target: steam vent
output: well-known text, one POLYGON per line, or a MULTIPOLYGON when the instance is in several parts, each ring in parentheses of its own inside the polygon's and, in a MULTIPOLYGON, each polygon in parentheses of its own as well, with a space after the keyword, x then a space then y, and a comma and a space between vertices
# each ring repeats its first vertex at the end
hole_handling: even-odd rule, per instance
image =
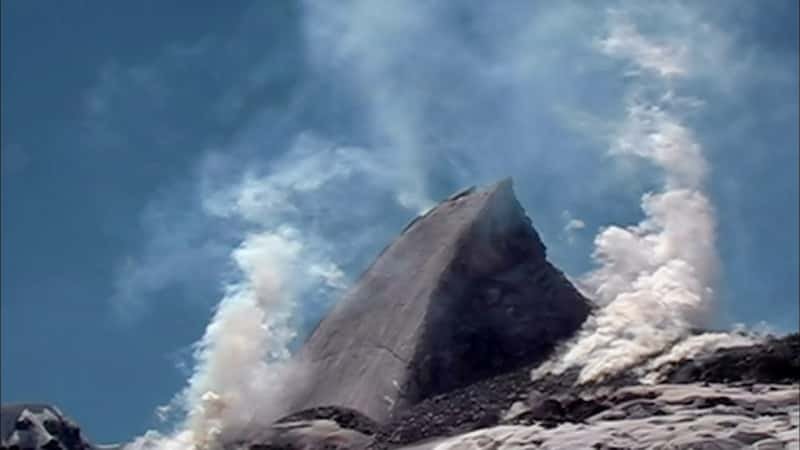
POLYGON ((471 188, 455 194, 423 216, 416 218, 364 273, 356 285, 321 323, 308 339, 301 354, 311 365, 311 386, 298 403, 297 409, 331 405, 353 408, 381 422, 427 398, 546 358, 556 344, 574 334, 589 314, 591 305, 546 258, 546 249, 513 192, 511 178, 479 190, 471 188))

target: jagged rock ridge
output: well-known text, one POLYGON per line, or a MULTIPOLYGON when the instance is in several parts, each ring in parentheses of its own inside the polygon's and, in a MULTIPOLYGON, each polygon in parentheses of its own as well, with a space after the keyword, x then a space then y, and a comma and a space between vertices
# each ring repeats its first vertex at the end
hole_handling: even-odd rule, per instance
POLYGON ((483 189, 461 191, 411 223, 362 276, 357 284, 318 326, 304 346, 301 357, 310 365, 313 378, 308 391, 298 399, 297 410, 332 404, 359 410, 380 423, 425 399, 545 358, 558 342, 574 334, 590 312, 590 303, 571 285, 562 273, 547 261, 545 247, 514 195, 510 178, 483 189))

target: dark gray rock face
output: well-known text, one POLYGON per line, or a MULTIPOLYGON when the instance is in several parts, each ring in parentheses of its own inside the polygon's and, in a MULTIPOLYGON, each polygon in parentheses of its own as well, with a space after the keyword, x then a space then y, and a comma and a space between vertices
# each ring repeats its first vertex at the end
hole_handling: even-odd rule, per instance
POLYGON ((31 404, 15 404, 3 405, 0 409, 0 448, 6 449, 35 450, 93 450, 92 445, 85 441, 77 424, 62 414, 59 409, 51 405, 29 403, 31 404))
POLYGON ((310 364, 313 377, 310 390, 298 399, 295 409, 335 405, 356 409, 381 422, 423 400, 546 358, 558 342, 569 337, 581 326, 592 306, 569 282, 562 273, 547 261, 545 248, 514 195, 510 178, 484 189, 462 191, 408 225, 399 238, 380 255, 355 286, 313 332, 300 355, 310 364))
POLYGON ((774 338, 757 345, 721 349, 710 355, 692 360, 685 360, 673 365, 666 375, 667 381, 673 383, 687 383, 696 381, 719 382, 729 383, 737 382, 785 383, 800 382, 800 333, 795 333, 781 338, 774 338))

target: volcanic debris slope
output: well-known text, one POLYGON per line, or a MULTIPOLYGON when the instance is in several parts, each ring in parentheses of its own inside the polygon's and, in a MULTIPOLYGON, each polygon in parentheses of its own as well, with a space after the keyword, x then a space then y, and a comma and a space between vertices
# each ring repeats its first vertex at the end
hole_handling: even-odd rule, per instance
POLYGON ((797 448, 800 422, 800 355, 797 351, 800 335, 796 334, 753 345, 718 350, 695 360, 678 361, 666 374, 662 383, 653 385, 643 384, 632 374, 622 374, 597 384, 575 385, 579 369, 573 369, 561 375, 532 380, 531 373, 534 364, 426 399, 383 424, 378 424, 350 409, 334 407, 311 408, 282 420, 294 424, 290 435, 282 435, 282 439, 249 448, 253 450, 301 449, 314 442, 319 448, 378 449, 406 448, 415 450, 438 449, 530 448, 555 449, 593 448, 602 449, 688 449, 797 448), (781 371, 756 370, 741 372, 740 357, 755 367, 778 367, 781 371), (703 368, 675 379, 675 373, 686 373, 683 368, 698 366, 703 368), (335 426, 326 430, 315 425, 328 420, 335 426), (343 430, 353 431, 348 436, 343 430))

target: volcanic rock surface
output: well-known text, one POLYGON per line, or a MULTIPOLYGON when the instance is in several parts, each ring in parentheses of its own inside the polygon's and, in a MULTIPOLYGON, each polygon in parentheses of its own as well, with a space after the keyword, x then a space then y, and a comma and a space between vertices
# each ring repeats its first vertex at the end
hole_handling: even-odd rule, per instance
MULTIPOLYGON (((653 386, 642 385, 637 377, 629 373, 623 373, 597 384, 575 385, 580 368, 573 369, 561 375, 532 380, 529 371, 535 364, 428 399, 399 415, 381 428, 373 445, 377 448, 391 448, 431 439, 457 435, 501 425, 530 426, 546 429, 574 430, 569 424, 585 424, 594 420, 636 420, 640 422, 616 422, 605 431, 612 432, 617 425, 656 425, 673 426, 671 419, 660 416, 679 416, 684 422, 691 422, 689 417, 704 415, 716 407, 727 408, 728 420, 740 423, 773 423, 764 416, 781 418, 780 423, 795 424, 788 428, 781 425, 775 429, 800 431, 794 419, 800 407, 800 370, 795 370, 787 376, 783 368, 796 364, 798 353, 790 351, 800 342, 800 333, 780 338, 775 338, 759 344, 722 349, 694 360, 683 360, 674 364, 674 370, 699 364, 705 370, 688 372, 681 380, 667 379, 665 383, 653 386), (731 354, 760 367, 758 361, 767 360, 780 370, 777 374, 766 369, 743 371, 741 365, 731 360, 731 354), (673 396, 684 396, 682 401, 673 401, 673 396), (726 384, 717 380, 732 380, 726 384)), ((691 426, 701 432, 707 424, 701 421, 691 426)), ((752 424, 742 429, 760 429, 756 424, 752 424)), ((630 444, 619 448, 640 448, 630 444)), ((727 427, 726 433, 738 427, 727 427)))
POLYGON ((787 379, 765 370, 741 371, 739 365, 731 363, 729 355, 734 354, 757 365, 759 360, 773 354, 780 362, 772 367, 783 367, 796 359, 797 354, 788 352, 800 339, 800 335, 795 334, 757 344, 720 350, 694 360, 678 361, 673 367, 680 368, 701 362, 706 371, 692 372, 677 384, 673 380, 653 385, 642 384, 636 375, 622 374, 595 384, 575 386, 579 369, 573 369, 559 376, 549 376, 536 380, 531 379, 532 364, 422 401, 383 424, 376 424, 348 409, 317 408, 293 415, 281 421, 303 419, 305 423, 295 422, 294 440, 281 439, 279 445, 266 445, 250 449, 303 449, 311 437, 334 448, 428 450, 461 449, 567 449, 586 448, 609 449, 738 449, 751 448, 799 449, 800 372, 796 371, 787 379), (339 425, 321 436, 319 420, 329 420, 339 425), (739 381, 726 383, 708 381, 708 374, 739 381), (342 429, 360 433, 360 439, 345 440, 342 429))
POLYGON ((380 423, 426 399, 546 358, 557 343, 573 335, 588 315, 592 306, 547 259, 545 247, 514 195, 510 178, 482 190, 464 190, 413 221, 360 278, 359 282, 318 326, 302 349, 302 358, 310 365, 312 378, 310 390, 299 399, 295 409, 334 405, 356 409, 380 423))
MULTIPOLYGON (((748 388, 713 384, 706 385, 694 383, 681 385, 665 384, 624 388, 616 392, 616 397, 629 399, 624 401, 609 401, 609 408, 580 422, 563 422, 549 427, 537 421, 521 424, 510 423, 476 431, 438 442, 437 450, 530 449, 670 449, 713 449, 717 450, 760 449, 798 449, 798 424, 800 410, 797 385, 754 385, 748 388)), ((419 450, 432 447, 417 446, 419 450)))
POLYGON ((28 449, 61 450, 91 450, 95 448, 85 440, 78 425, 66 416, 56 407, 46 404, 25 403, 3 405, 0 412, 0 449, 17 449, 24 450, 28 449))
POLYGON ((769 383, 790 383, 797 380, 800 375, 800 334, 794 334, 780 339, 774 338, 751 347, 737 347, 720 349, 712 354, 690 360, 684 360, 672 365, 665 376, 666 380, 673 383, 683 383, 695 381, 701 381, 723 383, 746 382, 753 380, 769 383))

